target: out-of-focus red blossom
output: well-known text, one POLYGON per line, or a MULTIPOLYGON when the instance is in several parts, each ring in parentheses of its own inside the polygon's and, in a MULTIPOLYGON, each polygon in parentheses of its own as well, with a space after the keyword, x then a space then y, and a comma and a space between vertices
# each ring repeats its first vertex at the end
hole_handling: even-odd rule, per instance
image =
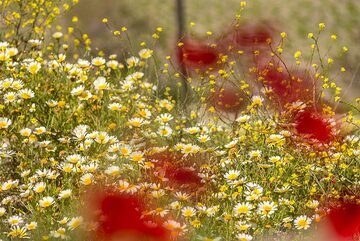
POLYGON ((203 70, 215 67, 219 58, 219 53, 215 48, 204 42, 187 38, 184 38, 179 46, 177 51, 179 63, 184 67, 190 69, 198 69, 203 70))
POLYGON ((318 142, 327 143, 335 137, 332 134, 332 128, 325 117, 321 113, 308 109, 302 111, 297 114, 294 121, 296 130, 299 135, 304 135, 310 139, 320 141, 318 142))
POLYGON ((173 167, 169 167, 165 170, 166 176, 170 181, 181 185, 186 184, 190 184, 201 185, 201 179, 198 175, 198 174, 194 169, 187 167, 177 167, 171 166, 173 167))
POLYGON ((99 224, 96 229, 96 236, 94 240, 103 240, 107 241, 120 240, 140 240, 163 241, 169 241, 169 233, 163 228, 159 222, 148 217, 144 218, 141 214, 147 209, 144 203, 138 196, 129 194, 121 193, 111 190, 97 190, 91 192, 86 201, 90 203, 88 208, 89 212, 95 212, 88 215, 91 219, 99 224))
POLYGON ((164 178, 168 179, 168 180, 172 186, 187 186, 196 189, 202 187, 201 179, 198 174, 198 172, 195 168, 187 166, 182 160, 180 155, 178 155, 166 152, 154 154, 149 157, 150 160, 156 160, 155 167, 156 171, 162 174, 164 178))
POLYGON ((267 23, 253 23, 247 22, 249 23, 243 23, 237 26, 230 30, 228 34, 225 34, 225 37, 219 41, 219 46, 225 49, 229 49, 235 48, 235 50, 239 49, 259 48, 259 47, 268 45, 274 37, 274 32, 275 32, 274 28, 271 24, 267 23))
POLYGON ((244 98, 245 98, 243 93, 235 87, 233 88, 232 88, 228 86, 220 88, 213 93, 210 99, 212 105, 213 105, 219 110, 226 112, 230 112, 234 113, 238 112, 241 108, 245 106, 244 104, 245 102, 244 98))
POLYGON ((274 65, 266 65, 259 68, 259 75, 262 79, 263 83, 265 87, 272 90, 272 94, 281 105, 285 105, 293 102, 300 101, 306 103, 313 102, 313 95, 315 87, 310 79, 309 75, 304 72, 298 71, 294 73, 288 73, 285 67, 277 67, 274 65))
POLYGON ((339 238, 335 241, 355 240, 355 236, 360 237, 360 204, 355 202, 359 201, 357 200, 353 201, 344 201, 339 205, 332 207, 328 215, 327 214, 327 219, 331 227, 339 238))

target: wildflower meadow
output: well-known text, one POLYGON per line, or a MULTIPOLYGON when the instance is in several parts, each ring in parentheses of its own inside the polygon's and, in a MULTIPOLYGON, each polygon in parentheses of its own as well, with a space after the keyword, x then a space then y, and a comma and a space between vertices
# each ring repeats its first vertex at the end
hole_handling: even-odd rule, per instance
POLYGON ((307 33, 295 42, 302 42, 301 47, 294 46, 287 29, 279 29, 274 22, 259 19, 251 21, 242 18, 251 2, 239 1, 230 22, 218 32, 208 31, 199 36, 190 33, 196 23, 179 18, 179 33, 168 53, 158 47, 170 41, 164 39, 166 28, 158 26, 143 39, 132 36, 127 26, 118 26, 105 16, 99 23, 110 34, 121 50, 109 54, 93 45, 90 37, 77 24, 79 18, 74 15, 69 23, 61 20, 62 16, 70 14, 79 0, 0 0, 0 240, 180 241, 284 240, 333 241, 360 240, 360 191, 359 186, 360 134, 360 92, 353 87, 359 66, 344 66, 344 59, 353 54, 352 49, 337 33, 329 31, 326 22, 313 23, 307 33))

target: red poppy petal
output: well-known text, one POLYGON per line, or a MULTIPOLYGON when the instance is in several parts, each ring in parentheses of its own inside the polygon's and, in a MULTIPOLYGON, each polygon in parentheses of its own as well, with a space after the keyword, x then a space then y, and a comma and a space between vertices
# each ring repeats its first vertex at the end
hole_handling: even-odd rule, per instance
POLYGON ((218 52, 213 48, 204 43, 198 42, 193 40, 189 40, 185 39, 182 46, 178 50, 178 56, 180 64, 181 64, 188 68, 196 68, 203 69, 207 68, 212 67, 217 63, 218 59, 218 52))
POLYGON ((309 110, 305 110, 305 111, 299 113, 297 117, 295 119, 296 129, 298 133, 304 135, 308 135, 310 139, 314 139, 319 141, 322 142, 327 142, 331 140, 332 138, 332 129, 331 127, 327 122, 319 113, 313 112, 309 110))
POLYGON ((355 235, 360 233, 360 205, 355 203, 346 202, 337 207, 332 208, 328 216, 328 219, 331 225, 334 230, 340 237, 345 238, 349 238, 355 235))

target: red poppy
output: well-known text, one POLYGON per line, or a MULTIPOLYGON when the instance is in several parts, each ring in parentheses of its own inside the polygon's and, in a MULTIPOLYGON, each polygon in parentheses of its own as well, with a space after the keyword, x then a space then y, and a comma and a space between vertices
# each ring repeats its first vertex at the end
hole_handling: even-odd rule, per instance
POLYGON ((182 156, 166 152, 163 152, 150 156, 149 159, 156 160, 155 166, 158 173, 161 173, 162 176, 168 180, 170 185, 174 187, 185 187, 192 188, 196 189, 202 187, 201 179, 198 174, 198 171, 193 167, 191 167, 194 163, 189 160, 184 160, 181 158, 182 156))
POLYGON ((188 185, 201 185, 201 179, 195 169, 189 167, 174 166, 166 168, 165 172, 165 176, 172 182, 181 185, 187 184, 188 185))
POLYGON ((273 31, 272 27, 264 25, 256 24, 249 24, 247 25, 241 26, 235 30, 234 34, 234 38, 236 42, 238 45, 248 47, 256 45, 267 44, 270 39, 271 41, 273 33, 273 31))
POLYGON ((192 69, 199 69, 204 70, 215 66, 218 60, 219 53, 216 49, 203 42, 192 40, 185 38, 182 43, 178 48, 178 59, 180 64, 187 68, 192 69))
POLYGON ((244 105, 245 101, 244 98, 245 98, 243 93, 235 88, 236 87, 232 88, 230 86, 226 86, 226 87, 219 88, 214 94, 213 92, 211 99, 210 99, 212 104, 218 109, 222 111, 235 113, 239 111, 244 105))
POLYGON ((243 23, 236 26, 227 33, 224 38, 223 38, 218 41, 218 45, 222 47, 219 48, 226 50, 232 49, 239 50, 239 49, 244 50, 252 49, 256 47, 258 51, 260 47, 266 47, 274 37, 274 33, 275 31, 271 24, 265 23, 251 23, 243 23))
POLYGON ((331 227, 339 237, 340 240, 349 240, 349 238, 353 238, 357 235, 360 235, 360 205, 355 202, 357 201, 346 201, 335 207, 331 208, 330 212, 327 217, 331 227))
POLYGON ((306 103, 313 102, 313 93, 314 87, 310 80, 309 75, 305 73, 301 72, 293 73, 287 71, 285 67, 276 67, 273 65, 267 65, 261 68, 259 72, 261 77, 262 77, 264 86, 272 90, 271 94, 283 105, 294 102, 299 101, 306 103))
POLYGON ((167 231, 158 223, 150 218, 146 219, 142 217, 142 214, 146 209, 145 205, 138 196, 106 190, 107 191, 94 191, 91 196, 89 210, 95 210, 99 213, 92 214, 92 218, 99 223, 99 225, 96 230, 97 238, 101 238, 107 240, 144 240, 165 241, 169 240, 167 231))
POLYGON ((303 135, 307 136, 310 139, 319 141, 323 143, 326 143, 333 139, 332 133, 332 129, 327 120, 320 113, 307 109, 308 110, 301 111, 295 118, 295 125, 297 133, 303 135))

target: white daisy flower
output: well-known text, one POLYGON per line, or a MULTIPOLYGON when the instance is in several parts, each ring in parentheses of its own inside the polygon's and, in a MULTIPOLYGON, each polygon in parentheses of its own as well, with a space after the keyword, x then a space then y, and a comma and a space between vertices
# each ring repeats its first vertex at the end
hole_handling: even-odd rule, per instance
POLYGON ((109 89, 109 83, 107 83, 106 79, 103 77, 98 77, 93 83, 95 90, 96 90, 100 91, 109 89))
POLYGON ((46 208, 53 205, 54 203, 54 198, 53 198, 49 196, 45 197, 43 197, 39 202, 40 207, 45 208, 46 208))
POLYGON ((261 202, 258 207, 258 212, 261 216, 265 217, 269 217, 277 210, 277 206, 274 202, 268 201, 263 201, 265 202, 261 202))
POLYGON ((302 229, 305 230, 309 228, 312 221, 310 218, 305 215, 302 215, 298 217, 294 220, 294 224, 295 226, 298 230, 302 229))

